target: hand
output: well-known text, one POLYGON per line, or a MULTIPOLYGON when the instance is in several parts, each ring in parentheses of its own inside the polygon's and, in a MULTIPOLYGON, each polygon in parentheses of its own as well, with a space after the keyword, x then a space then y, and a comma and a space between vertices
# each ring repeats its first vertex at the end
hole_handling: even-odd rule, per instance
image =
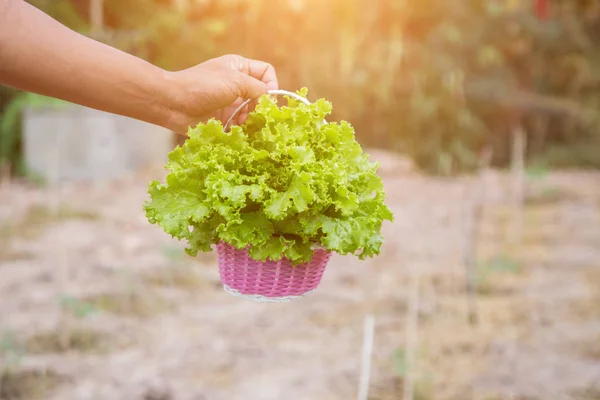
MULTIPOLYGON (((18 0, 6 2, 0 1, 0 83, 19 89, 57 98, 107 112, 125 116, 161 126, 184 135, 190 127, 214 117, 225 122, 242 100, 255 99, 269 90, 279 88, 274 68, 267 63, 233 55, 216 58, 182 71, 168 72, 141 59, 74 32, 25 1, 18 0), (41 56, 46 63, 38 62, 41 56)), ((246 118, 251 106, 239 113, 236 124, 246 118)))
MULTIPOLYGON (((171 108, 169 120, 167 124, 174 132, 185 134, 189 126, 194 126, 201 122, 205 122, 213 117, 225 123, 239 105, 246 99, 256 99, 270 90, 278 88, 278 82, 274 68, 266 62, 249 59, 238 55, 227 55, 212 59, 188 69, 175 72, 166 72, 167 80, 173 91, 174 104, 171 108)), ((237 115, 233 123, 242 123, 255 105, 254 101, 237 115)))

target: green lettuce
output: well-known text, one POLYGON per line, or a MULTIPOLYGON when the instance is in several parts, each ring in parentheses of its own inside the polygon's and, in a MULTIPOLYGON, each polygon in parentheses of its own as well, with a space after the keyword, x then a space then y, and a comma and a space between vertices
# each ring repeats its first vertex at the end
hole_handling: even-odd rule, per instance
MULTIPOLYGON (((165 184, 154 181, 149 184, 150 200, 143 206, 149 222, 160 225, 172 237, 187 241, 187 252, 194 257, 198 251, 211 251, 212 245, 223 241, 239 249, 248 248, 252 258, 261 261, 287 258, 296 265, 310 260, 316 246, 344 255, 352 254, 362 259, 379 254, 383 239, 380 231, 384 220, 393 221, 393 215, 384 203, 385 195, 381 179, 375 174, 379 164, 370 161, 356 140, 353 127, 347 122, 323 122, 333 109, 330 102, 320 99, 310 105, 287 98, 287 106, 279 106, 274 98, 265 94, 243 124, 225 132, 221 123, 214 119, 188 130, 188 140, 169 154, 165 184)), ((307 90, 297 92, 306 98, 307 90)))

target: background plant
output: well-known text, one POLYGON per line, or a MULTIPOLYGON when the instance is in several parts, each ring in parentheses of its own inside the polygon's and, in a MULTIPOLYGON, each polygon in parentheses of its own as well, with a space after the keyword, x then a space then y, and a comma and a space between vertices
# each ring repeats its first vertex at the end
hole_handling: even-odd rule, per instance
POLYGON ((185 0, 104 0, 104 29, 100 34, 89 27, 90 1, 63 0, 56 2, 38 0, 32 2, 71 27, 170 69, 184 68, 221 54, 233 52, 270 61, 278 70, 283 87, 293 90, 306 85, 315 97, 327 97, 336 106, 334 118, 352 121, 362 144, 401 151, 409 155, 426 171, 447 174, 476 169, 478 155, 487 148, 493 148, 494 165, 507 165, 510 152, 510 133, 517 125, 524 126, 528 136, 528 159, 554 166, 600 166, 598 123, 600 56, 600 5, 593 1, 549 0, 549 18, 538 19, 531 0, 468 0, 457 2, 438 0, 294 0, 275 2, 264 0, 185 0))

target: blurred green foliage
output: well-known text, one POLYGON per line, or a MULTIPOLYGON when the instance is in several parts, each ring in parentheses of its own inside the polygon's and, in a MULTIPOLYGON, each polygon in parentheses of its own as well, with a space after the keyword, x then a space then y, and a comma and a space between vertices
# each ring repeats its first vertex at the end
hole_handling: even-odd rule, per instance
MULTIPOLYGON (((600 2, 589 0, 550 0, 551 17, 543 21, 536 18, 531 0, 286 0, 104 0, 104 17, 106 34, 99 39, 168 69, 182 69, 228 52, 270 61, 276 67, 282 88, 293 90, 306 85, 314 98, 325 96, 334 103, 334 118, 346 119, 352 123, 362 144, 401 151, 412 157, 423 170, 438 174, 450 174, 476 169, 481 151, 492 148, 494 165, 507 165, 510 152, 510 133, 520 124, 526 129, 528 137, 528 157, 532 162, 553 166, 600 167, 600 134, 596 114, 600 104, 600 2)), ((89 32, 89 0, 31 1, 72 28, 85 33, 89 32)))

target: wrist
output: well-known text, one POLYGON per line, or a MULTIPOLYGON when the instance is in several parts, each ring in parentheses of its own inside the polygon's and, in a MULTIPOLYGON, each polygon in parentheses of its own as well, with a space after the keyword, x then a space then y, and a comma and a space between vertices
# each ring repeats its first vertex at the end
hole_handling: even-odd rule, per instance
POLYGON ((122 94, 129 97, 133 100, 129 102, 128 110, 123 113, 124 115, 172 130, 171 122, 173 111, 177 109, 173 88, 169 81, 167 71, 144 61, 135 66, 136 73, 124 82, 126 84, 121 86, 122 94))
POLYGON ((179 134, 185 134, 188 128, 183 121, 185 121, 185 90, 181 86, 174 72, 161 69, 161 76, 160 81, 161 88, 159 97, 160 99, 160 113, 162 121, 160 125, 179 134))

